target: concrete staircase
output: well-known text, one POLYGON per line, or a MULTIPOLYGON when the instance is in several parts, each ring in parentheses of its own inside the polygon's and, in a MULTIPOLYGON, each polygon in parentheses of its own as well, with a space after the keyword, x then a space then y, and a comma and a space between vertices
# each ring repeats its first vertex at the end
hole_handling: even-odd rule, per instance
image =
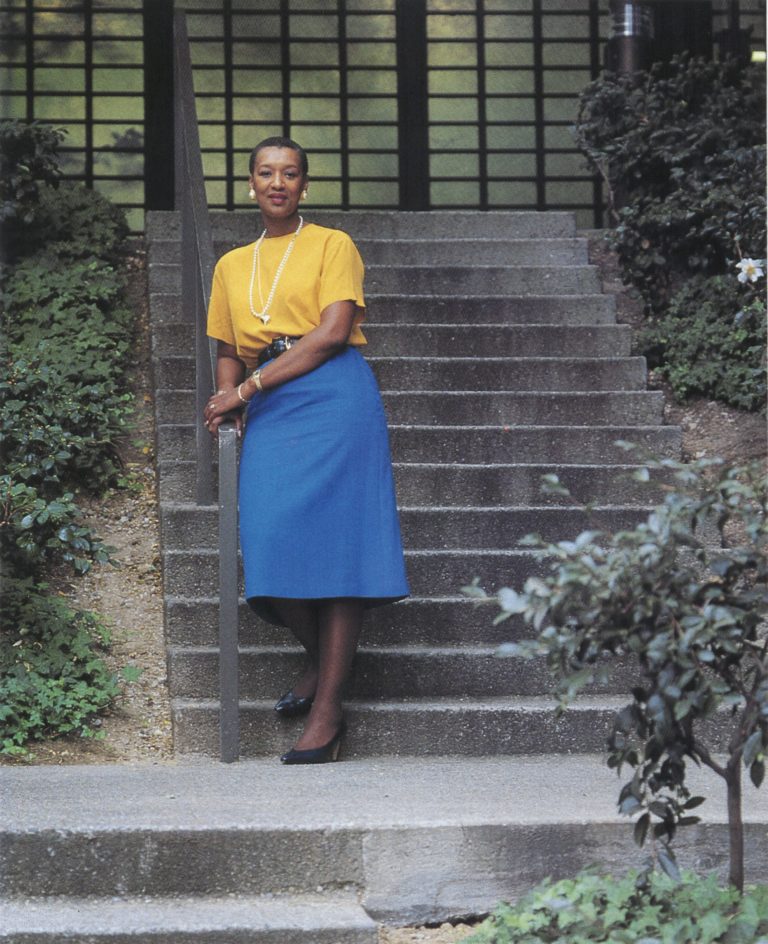
MULTIPOLYGON (((459 592, 476 575, 486 589, 520 585, 538 566, 516 541, 531 530, 552 538, 571 537, 589 523, 581 507, 541 496, 540 476, 557 472, 580 503, 594 503, 590 525, 620 527, 636 521, 648 496, 634 487, 618 439, 637 441, 666 456, 679 453, 680 431, 661 425, 662 395, 645 389, 645 361, 630 355, 630 328, 615 324, 613 300, 602 294, 597 270, 587 264, 586 240, 575 238, 573 217, 563 213, 308 213, 309 219, 346 229, 357 241, 366 263, 368 357, 379 380, 388 414, 412 599, 369 614, 350 692, 345 756, 417 755, 488 755, 601 750, 613 708, 609 691, 594 691, 554 725, 543 671, 494 657, 495 646, 519 630, 510 623, 494 628, 490 609, 478 609, 459 592)), ((179 322, 179 263, 175 216, 153 215, 148 227, 169 670, 177 750, 213 754, 217 751, 216 509, 192 504, 193 400, 193 339, 190 327, 179 322)), ((274 756, 294 742, 297 726, 276 724, 271 706, 296 675, 302 656, 283 631, 261 624, 241 608, 242 744, 244 756, 274 756)), ((214 236, 218 253, 254 238, 253 215, 214 215, 214 236)))
MULTIPOLYGON (((499 899, 515 898, 546 875, 567 876, 592 863, 614 874, 643 863, 627 822, 615 813, 619 782, 600 755, 610 718, 631 681, 619 670, 605 689, 592 691, 556 722, 543 668, 494 658, 495 646, 522 631, 514 621, 493 627, 494 608, 478 609, 458 591, 476 575, 487 589, 520 584, 536 565, 516 541, 529 530, 564 539, 587 524, 580 507, 539 493, 540 475, 556 471, 578 501, 594 503, 592 523, 620 526, 641 516, 648 493, 634 483, 616 439, 640 441, 662 455, 678 454, 679 431, 661 425, 661 396, 644 390, 644 364, 629 355, 629 330, 615 324, 612 300, 604 295, 569 215, 504 213, 315 213, 310 218, 349 230, 367 258, 369 356, 380 380, 389 417, 413 598, 370 614, 351 689, 342 764, 284 768, 275 759, 296 737, 296 728, 275 719, 271 704, 293 679, 300 657, 283 632, 259 623, 241 606, 243 755, 238 764, 217 763, 215 520, 213 509, 193 505, 192 327, 180 322, 177 217, 151 214, 148 226, 168 658, 177 759, 169 765, 0 768, 0 943, 23 944, 377 944, 377 923, 418 923, 489 911, 499 899)), ((727 847, 723 790, 713 775, 693 770, 690 789, 708 797, 700 826, 684 830, 676 844, 681 864, 702 870, 723 869, 727 847)), ((750 881, 768 881, 765 847, 768 793, 746 790, 746 870, 750 881)), ((213 218, 219 251, 254 238, 251 214, 213 218)))

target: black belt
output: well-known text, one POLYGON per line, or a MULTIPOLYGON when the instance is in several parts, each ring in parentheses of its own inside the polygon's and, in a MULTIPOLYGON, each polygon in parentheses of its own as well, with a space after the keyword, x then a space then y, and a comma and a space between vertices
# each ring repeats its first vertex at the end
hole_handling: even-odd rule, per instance
POLYGON ((257 365, 259 367, 267 361, 277 357, 292 347, 294 343, 300 339, 300 336, 284 336, 276 338, 265 348, 259 353, 257 360, 257 365))

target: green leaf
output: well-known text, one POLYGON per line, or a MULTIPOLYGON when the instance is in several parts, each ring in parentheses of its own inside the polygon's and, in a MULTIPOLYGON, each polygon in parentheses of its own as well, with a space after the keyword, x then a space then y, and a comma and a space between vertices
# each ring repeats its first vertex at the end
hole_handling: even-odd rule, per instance
POLYGON ((674 855, 668 845, 665 844, 660 846, 658 853, 658 858, 659 864, 665 874, 669 876, 674 882, 679 883, 683 880, 674 855))
POLYGON ((499 592, 497 597, 499 605, 504 612, 511 615, 523 613, 527 608, 528 602, 526 597, 517 593, 513 590, 509 588, 502 588, 499 592))
POLYGON ((759 729, 752 733, 745 743, 743 750, 743 762, 745 767, 750 767, 759 753, 761 752, 763 745, 763 740, 762 731, 759 729))
POLYGON ((479 577, 474 577, 471 584, 461 587, 461 592, 465 595, 478 600, 485 600, 489 599, 487 594, 479 585, 479 577))
POLYGON ((639 817, 634 826, 633 834, 636 844, 642 847, 646 839, 650 823, 650 814, 646 813, 639 817))
POLYGON ((127 683, 135 683, 144 673, 144 668, 130 664, 123 666, 120 670, 120 675, 127 683))

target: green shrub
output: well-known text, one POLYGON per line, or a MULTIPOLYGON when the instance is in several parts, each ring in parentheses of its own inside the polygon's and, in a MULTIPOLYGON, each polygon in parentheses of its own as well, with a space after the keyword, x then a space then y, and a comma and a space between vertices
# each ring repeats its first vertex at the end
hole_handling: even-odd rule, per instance
POLYGON ((515 905, 502 904, 467 940, 467 944, 579 944, 598 941, 607 944, 760 944, 768 944, 768 886, 747 889, 742 899, 733 888, 721 888, 713 875, 705 880, 687 872, 679 884, 660 873, 632 873, 621 879, 600 876, 588 871, 566 880, 545 880, 515 905))
POLYGON ((0 223, 9 242, 15 237, 17 224, 31 224, 35 221, 41 187, 47 184, 56 184, 60 177, 57 155, 59 147, 64 137, 64 131, 36 122, 28 123, 18 120, 0 120, 0 192, 3 201, 0 207, 0 223))
POLYGON ((49 567, 67 565, 79 574, 110 559, 110 550, 84 523, 74 495, 81 490, 97 493, 120 480, 121 466, 116 442, 126 431, 132 397, 123 389, 124 374, 132 340, 132 315, 125 302, 123 278, 117 268, 128 229, 122 211, 81 186, 51 187, 56 178, 54 155, 57 133, 43 126, 15 123, 0 130, 4 162, 18 168, 19 186, 4 193, 10 205, 5 212, 13 224, 0 285, 2 292, 2 351, 0 355, 0 442, 4 463, 0 483, 0 554, 4 580, 0 630, 0 752, 22 754, 31 740, 68 733, 93 735, 92 715, 108 706, 118 691, 116 679, 106 670, 101 654, 109 639, 97 616, 72 610, 41 582, 49 567), (36 163, 27 157, 33 152, 41 157, 36 163))
POLYGON ((765 302, 757 297, 743 305, 743 288, 733 276, 695 276, 683 285, 673 296, 664 312, 640 333, 639 344, 648 358, 649 364, 668 380, 676 396, 681 399, 694 395, 705 396, 748 411, 756 411, 764 406, 766 398, 765 360, 765 302), (729 321, 721 316, 725 312, 737 313, 729 321))
POLYGON ((100 737, 93 716, 108 707, 119 692, 117 677, 108 670, 102 658, 109 641, 108 631, 95 614, 71 609, 62 598, 48 594, 45 584, 36 586, 30 578, 23 580, 5 579, 0 597, 3 616, 2 641, 0 648, 0 754, 26 754, 28 743, 51 735, 74 734, 84 737, 100 737))
POLYGON ((50 500, 43 498, 34 487, 21 482, 16 482, 8 475, 1 475, 0 480, 0 548, 6 576, 38 575, 46 564, 70 564, 77 573, 87 573, 93 563, 111 562, 110 549, 87 527, 82 524, 80 510, 74 502, 74 494, 67 492, 50 500))
POLYGON ((96 256, 102 260, 115 261, 120 259, 129 230, 124 211, 97 192, 75 184, 63 182, 56 189, 50 186, 40 187, 33 223, 18 230, 16 237, 16 256, 25 256, 36 251, 40 243, 40 233, 45 233, 45 252, 62 260, 96 256))
POLYGON ((734 266, 740 257, 765 258, 766 236, 765 68, 757 66, 745 70, 733 61, 714 63, 680 57, 669 63, 657 63, 649 72, 618 75, 607 73, 583 92, 574 133, 577 142, 607 183, 616 225, 609 238, 616 250, 625 282, 638 288, 652 329, 643 337, 649 351, 665 369, 678 395, 706 395, 757 410, 764 398, 745 392, 744 373, 760 370, 766 330, 758 319, 747 318, 734 326, 735 317, 759 298, 756 285, 736 285, 734 266), (693 278, 702 293, 705 278, 721 275, 734 280, 732 292, 721 285, 709 300, 707 325, 696 310, 698 289, 684 287, 693 278), (685 360, 707 350, 717 332, 725 340, 715 365, 699 373, 685 360), (683 336, 681 344, 659 344, 660 339, 683 336), (693 336, 703 328, 709 336, 699 344, 693 336))

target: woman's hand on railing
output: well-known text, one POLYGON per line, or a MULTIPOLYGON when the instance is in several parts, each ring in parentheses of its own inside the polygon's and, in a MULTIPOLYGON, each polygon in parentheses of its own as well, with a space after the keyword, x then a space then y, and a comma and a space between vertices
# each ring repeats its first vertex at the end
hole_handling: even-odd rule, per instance
POLYGON ((219 389, 210 398, 204 410, 204 424, 212 436, 217 437, 219 427, 226 422, 234 422, 239 438, 242 434, 243 423, 242 410, 245 404, 238 393, 238 388, 233 387, 228 389, 219 389))

